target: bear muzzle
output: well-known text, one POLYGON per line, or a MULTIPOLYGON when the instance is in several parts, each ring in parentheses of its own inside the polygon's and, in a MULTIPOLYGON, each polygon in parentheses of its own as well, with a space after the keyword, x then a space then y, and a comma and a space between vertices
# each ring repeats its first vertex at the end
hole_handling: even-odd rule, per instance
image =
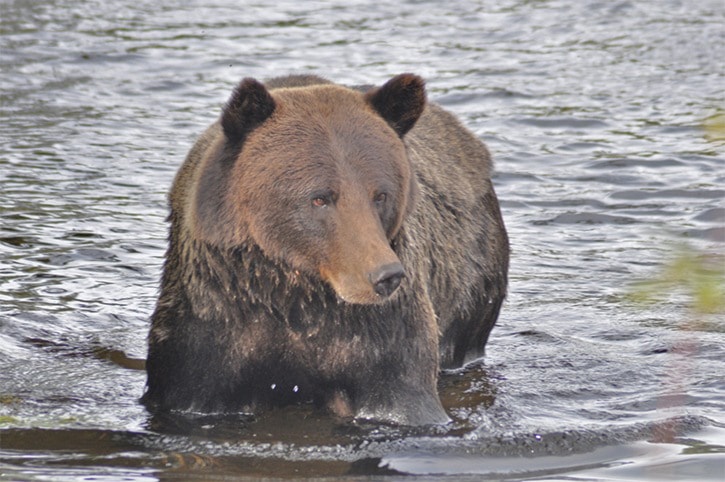
POLYGON ((331 236, 332 241, 326 251, 330 254, 320 271, 321 276, 333 287, 338 297, 346 302, 356 304, 378 304, 386 301, 397 291, 406 275, 403 265, 393 249, 379 218, 379 213, 370 207, 367 195, 359 194, 355 196, 349 195, 346 201, 341 198, 336 211, 337 219, 336 228, 331 236))
POLYGON ((321 275, 332 287, 340 299, 345 302, 355 304, 375 304, 384 302, 396 292, 406 275, 403 266, 398 262, 386 262, 368 272, 352 271, 334 273, 326 269, 322 270, 321 275))
POLYGON ((383 265, 368 275, 369 280, 373 286, 373 289, 377 295, 383 298, 386 298, 390 296, 396 291, 405 275, 405 272, 402 265, 398 262, 383 265))

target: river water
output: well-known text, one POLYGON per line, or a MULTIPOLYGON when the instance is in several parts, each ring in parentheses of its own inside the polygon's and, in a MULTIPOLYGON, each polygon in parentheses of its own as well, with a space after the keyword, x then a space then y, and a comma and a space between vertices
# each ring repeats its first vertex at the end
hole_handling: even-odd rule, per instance
POLYGON ((0 218, 0 480, 215 480, 250 477, 337 476, 352 480, 392 480, 411 473, 424 479, 603 480, 721 480, 725 473, 725 322, 722 315, 698 312, 690 292, 663 287, 655 304, 634 303, 632 283, 657 276, 683 243, 711 268, 723 268, 725 241, 725 133, 716 127, 725 110, 725 4, 720 0, 600 1, 596 0, 400 1, 338 0, 309 2, 153 1, 0 0, 0 218), (138 402, 144 386, 145 339, 156 296, 166 236, 166 192, 193 139, 213 120, 239 78, 313 72, 347 84, 380 83, 400 72, 416 72, 427 79, 430 98, 457 114, 490 147, 496 162, 495 183, 513 246, 509 295, 483 361, 442 377, 440 391, 454 422, 450 427, 424 431, 360 425, 341 426, 303 406, 256 418, 152 418, 138 402))

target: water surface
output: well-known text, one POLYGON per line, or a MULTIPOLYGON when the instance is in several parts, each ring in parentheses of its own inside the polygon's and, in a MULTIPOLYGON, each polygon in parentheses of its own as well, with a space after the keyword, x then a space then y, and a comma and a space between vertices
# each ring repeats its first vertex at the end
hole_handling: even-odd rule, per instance
POLYGON ((0 480, 142 480, 345 475, 349 479, 392 479, 401 474, 461 479, 590 480, 721 480, 725 470, 725 343, 722 315, 697 314, 687 293, 667 292, 657 304, 642 306, 628 300, 631 282, 653 277, 682 241, 722 268, 725 237, 725 142, 722 134, 702 127, 725 110, 725 8, 720 0, 687 1, 412 1, 383 4, 367 1, 257 2, 6 1, 0 5, 0 92, 0 480), (458 115, 489 147, 496 160, 495 183, 513 246, 510 294, 483 361, 441 377, 441 394, 454 422, 450 427, 424 431, 375 426, 341 426, 303 406, 258 417, 153 418, 138 402, 144 383, 145 336, 155 301, 166 236, 166 191, 193 140, 215 117, 238 79, 310 72, 347 84, 379 83, 408 70, 426 77, 430 97, 458 115))

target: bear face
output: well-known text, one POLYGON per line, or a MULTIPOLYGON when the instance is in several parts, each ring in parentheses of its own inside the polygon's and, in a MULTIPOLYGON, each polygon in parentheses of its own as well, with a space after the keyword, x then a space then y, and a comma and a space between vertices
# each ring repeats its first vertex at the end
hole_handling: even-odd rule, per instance
POLYGON ((405 275, 403 267, 391 245, 415 200, 415 184, 402 137, 413 126, 425 107, 424 87, 421 78, 403 73, 381 87, 365 94, 336 85, 324 85, 268 91, 263 85, 248 79, 240 84, 222 113, 221 124, 224 134, 203 160, 196 189, 190 198, 190 232, 207 242, 226 247, 256 244, 270 258, 284 261, 292 268, 326 281, 345 302, 368 304, 382 302, 393 294, 405 275))

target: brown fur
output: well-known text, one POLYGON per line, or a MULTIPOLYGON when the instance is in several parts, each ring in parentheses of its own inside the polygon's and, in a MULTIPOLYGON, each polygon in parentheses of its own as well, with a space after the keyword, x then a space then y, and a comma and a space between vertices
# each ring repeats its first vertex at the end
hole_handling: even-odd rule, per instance
POLYGON ((196 142, 175 180, 171 195, 171 233, 161 292, 149 337, 148 388, 144 399, 151 407, 210 411, 249 410, 276 404, 312 400, 341 416, 369 417, 410 424, 443 422, 446 418, 435 391, 438 366, 454 367, 481 355, 507 289, 508 242, 490 177, 490 157, 485 147, 450 115, 435 105, 426 105, 422 79, 405 73, 379 88, 353 90, 310 76, 275 79, 265 86, 246 78, 234 92, 221 117, 196 142))

